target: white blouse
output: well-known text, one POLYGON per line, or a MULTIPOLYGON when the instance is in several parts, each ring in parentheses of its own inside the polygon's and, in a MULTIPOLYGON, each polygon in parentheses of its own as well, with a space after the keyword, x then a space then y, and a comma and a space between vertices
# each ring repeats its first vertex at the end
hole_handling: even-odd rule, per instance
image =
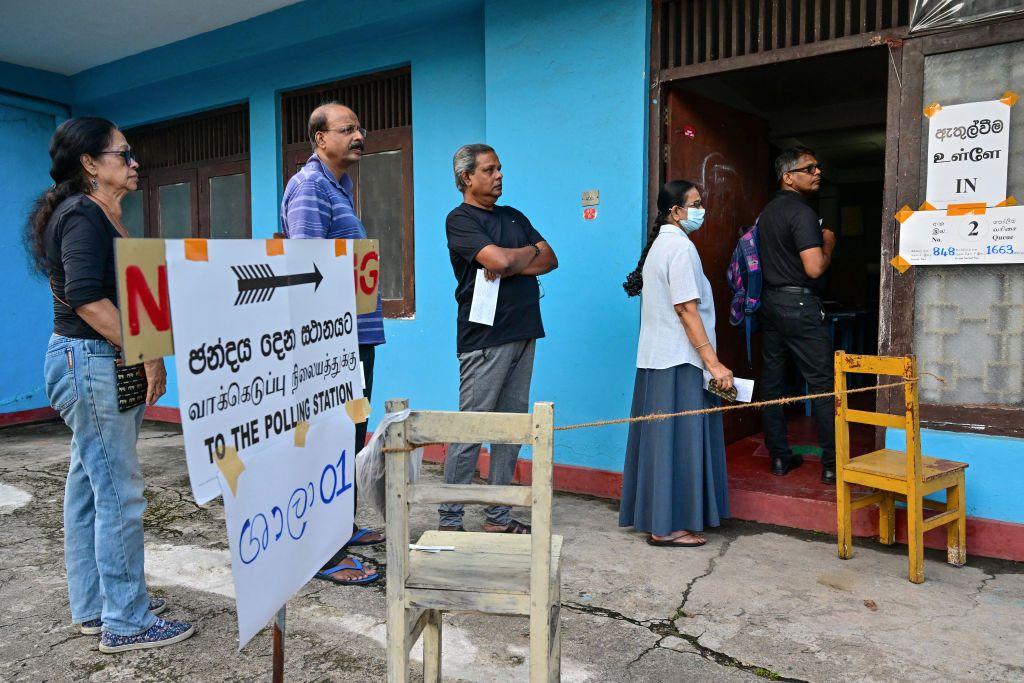
POLYGON ((685 330, 674 308, 675 304, 696 300, 699 314, 712 346, 717 349, 715 331, 715 314, 711 286, 702 269, 700 258, 695 246, 681 228, 669 224, 663 225, 647 256, 642 272, 643 277, 641 325, 637 357, 637 368, 664 369, 687 363, 703 369, 704 365, 698 352, 686 337, 685 330))

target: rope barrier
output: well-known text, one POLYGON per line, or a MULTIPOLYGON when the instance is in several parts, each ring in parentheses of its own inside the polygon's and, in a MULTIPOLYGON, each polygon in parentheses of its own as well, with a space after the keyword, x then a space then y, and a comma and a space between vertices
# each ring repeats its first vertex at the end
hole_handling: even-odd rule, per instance
MULTIPOLYGON (((827 398, 897 387, 919 382, 920 376, 895 382, 845 390, 841 392, 834 391, 817 393, 750 403, 740 403, 710 408, 690 410, 673 413, 658 413, 647 415, 556 426, 553 431, 570 431, 582 429, 642 422, 655 422, 679 417, 709 414, 737 410, 786 405, 821 398, 827 398)), ((410 444, 408 448, 385 447, 382 452, 389 453, 406 451, 427 446, 443 445, 445 444, 410 444)), ((919 375, 927 375, 943 383, 947 381, 942 377, 926 371, 919 375)))

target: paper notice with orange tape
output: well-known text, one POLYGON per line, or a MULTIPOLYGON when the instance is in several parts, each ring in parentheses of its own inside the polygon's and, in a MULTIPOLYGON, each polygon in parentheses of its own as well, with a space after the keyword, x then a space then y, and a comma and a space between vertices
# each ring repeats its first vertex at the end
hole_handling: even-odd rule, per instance
POLYGON ((900 224, 898 256, 893 260, 893 265, 902 272, 909 266, 935 265, 1024 263, 1024 207, 1018 206, 1012 197, 1001 202, 1001 206, 986 207, 982 205, 950 205, 944 210, 931 210, 913 211, 906 207, 896 214, 900 224))
POLYGON ((953 104, 930 103, 923 112, 929 120, 926 200, 941 210, 951 204, 981 204, 985 206, 994 206, 1006 198, 1009 154, 1009 136, 1011 111, 1018 98, 1009 91, 1001 98, 988 101, 953 104))

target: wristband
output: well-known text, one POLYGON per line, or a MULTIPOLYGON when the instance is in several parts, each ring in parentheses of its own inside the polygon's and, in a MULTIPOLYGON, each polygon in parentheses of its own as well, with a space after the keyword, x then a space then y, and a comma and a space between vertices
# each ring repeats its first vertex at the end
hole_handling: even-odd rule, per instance
POLYGON ((534 258, 535 258, 541 254, 541 250, 536 244, 532 244, 529 246, 532 246, 535 250, 535 254, 534 258))

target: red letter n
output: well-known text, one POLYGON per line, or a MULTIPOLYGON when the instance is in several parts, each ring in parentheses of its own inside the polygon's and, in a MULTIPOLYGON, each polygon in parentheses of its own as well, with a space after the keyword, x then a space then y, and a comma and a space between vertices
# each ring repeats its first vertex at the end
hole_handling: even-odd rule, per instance
POLYGON ((140 268, 133 265, 126 268, 126 283, 129 324, 129 329, 131 336, 137 336, 140 332, 138 301, 141 301, 148 317, 158 331, 167 331, 170 327, 170 314, 169 297, 166 272, 166 265, 158 265, 158 287, 160 302, 158 306, 140 268))

